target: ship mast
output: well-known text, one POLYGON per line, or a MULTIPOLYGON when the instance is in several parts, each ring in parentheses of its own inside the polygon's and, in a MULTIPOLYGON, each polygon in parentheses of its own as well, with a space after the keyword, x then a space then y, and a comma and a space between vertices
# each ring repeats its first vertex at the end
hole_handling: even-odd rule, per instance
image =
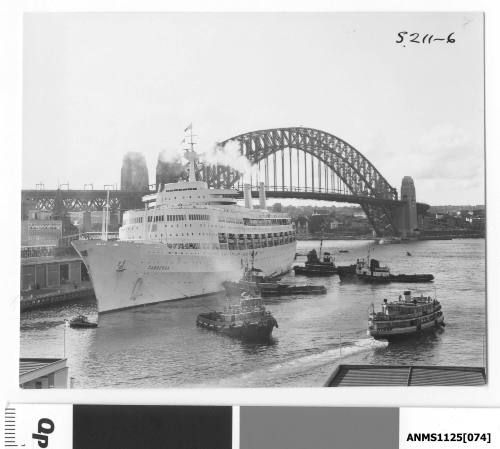
POLYGON ((108 232, 109 210, 109 190, 107 190, 107 193, 106 204, 103 208, 102 219, 102 225, 101 240, 106 241, 107 241, 108 237, 108 232))
POLYGON ((189 182, 196 182, 195 164, 196 154, 194 150, 194 146, 195 142, 193 140, 193 136, 194 138, 192 127, 192 122, 185 130, 185 132, 190 131, 188 144, 190 147, 188 150, 187 148, 185 156, 189 162, 189 182))

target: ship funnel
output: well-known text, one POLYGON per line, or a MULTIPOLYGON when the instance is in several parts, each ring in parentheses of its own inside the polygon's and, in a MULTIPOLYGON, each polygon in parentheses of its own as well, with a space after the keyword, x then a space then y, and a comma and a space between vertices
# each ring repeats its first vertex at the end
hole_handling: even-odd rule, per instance
POLYGON ((250 184, 244 184, 244 193, 245 207, 249 209, 253 209, 252 204, 251 187, 250 184))
POLYGON ((259 199, 260 209, 266 209, 266 200, 265 187, 264 182, 260 182, 259 187, 259 199))

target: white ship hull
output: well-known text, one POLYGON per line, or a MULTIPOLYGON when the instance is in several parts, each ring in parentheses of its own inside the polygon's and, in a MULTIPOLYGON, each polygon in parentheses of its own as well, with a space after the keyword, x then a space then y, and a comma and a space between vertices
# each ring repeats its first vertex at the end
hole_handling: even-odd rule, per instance
POLYGON ((222 281, 236 281, 241 278, 244 267, 252 264, 257 268, 261 269, 264 275, 274 275, 286 272, 291 268, 296 252, 296 242, 265 248, 232 251, 224 250, 187 250, 173 251, 161 243, 142 243, 118 241, 77 240, 72 243, 85 263, 92 281, 97 301, 98 312, 106 312, 149 304, 206 295, 222 291, 222 281))

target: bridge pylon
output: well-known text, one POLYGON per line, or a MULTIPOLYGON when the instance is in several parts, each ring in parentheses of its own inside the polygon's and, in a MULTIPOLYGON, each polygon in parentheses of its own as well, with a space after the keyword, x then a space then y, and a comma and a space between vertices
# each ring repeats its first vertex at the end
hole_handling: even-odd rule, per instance
POLYGON ((415 184, 411 176, 404 176, 402 180, 401 189, 401 201, 404 203, 398 212, 398 220, 400 231, 401 238, 413 238, 418 236, 419 232, 419 216, 417 208, 415 184))

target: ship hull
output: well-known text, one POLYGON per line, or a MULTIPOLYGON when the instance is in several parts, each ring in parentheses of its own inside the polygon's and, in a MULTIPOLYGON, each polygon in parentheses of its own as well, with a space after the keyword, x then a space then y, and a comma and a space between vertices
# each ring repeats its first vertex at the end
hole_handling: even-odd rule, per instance
POLYGON ((366 334, 376 339, 392 341, 407 338, 418 335, 424 332, 430 331, 444 325, 444 315, 441 315, 433 321, 421 324, 420 328, 417 328, 417 326, 410 326, 402 328, 394 328, 390 331, 374 330, 368 330, 366 334))
POLYGON ((94 289, 99 313, 107 312, 162 302, 204 296, 223 291, 223 281, 236 281, 241 278, 244 267, 252 263, 262 271, 264 275, 276 275, 288 271, 292 265, 296 249, 296 242, 277 246, 252 250, 230 251, 173 251, 161 243, 144 243, 116 241, 76 240, 72 243, 87 267, 94 289))
POLYGON ((262 297, 274 297, 294 295, 318 295, 326 293, 326 288, 323 286, 307 285, 287 285, 275 283, 255 283, 243 282, 224 282, 223 285, 227 294, 237 296, 241 295, 242 293, 254 290, 258 290, 262 297))
POLYGON ((240 323, 232 325, 228 325, 222 322, 219 323, 209 319, 206 320, 202 313, 197 320, 197 326, 213 331, 227 335, 234 338, 238 338, 246 340, 266 340, 270 338, 273 331, 274 327, 278 327, 276 320, 272 318, 265 319, 258 322, 244 324, 240 323))
POLYGON ((335 266, 315 264, 309 264, 311 265, 299 266, 294 266, 293 268, 296 275, 315 276, 331 276, 337 273, 335 266))

